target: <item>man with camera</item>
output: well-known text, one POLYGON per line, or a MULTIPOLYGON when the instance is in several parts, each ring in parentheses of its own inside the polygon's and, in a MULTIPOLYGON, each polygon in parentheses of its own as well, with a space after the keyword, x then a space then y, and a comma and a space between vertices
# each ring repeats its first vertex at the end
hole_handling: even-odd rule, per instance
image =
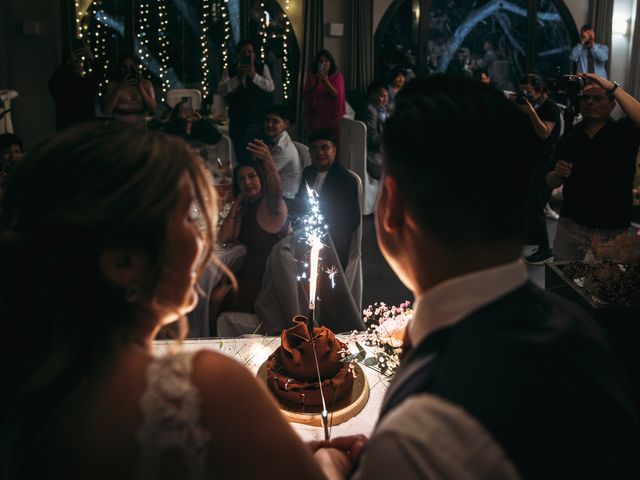
POLYGON ((576 62, 576 71, 579 73, 594 73, 603 78, 607 79, 605 64, 609 57, 609 50, 607 46, 595 42, 595 32, 591 24, 585 24, 580 31, 580 43, 575 46, 572 50, 570 56, 571 61, 576 62))
POLYGON ((561 123, 559 108, 552 99, 548 98, 543 80, 537 75, 529 74, 521 78, 520 82, 519 91, 515 98, 516 103, 529 119, 537 140, 538 152, 534 162, 530 167, 529 186, 529 195, 527 217, 527 236, 526 245, 537 245, 538 249, 524 259, 526 263, 533 265, 540 265, 553 257, 549 242, 544 209, 550 195, 551 191, 546 184, 545 177, 552 163, 554 150, 560 134, 561 123))
POLYGON ((240 162, 247 159, 246 147, 247 143, 257 138, 262 138, 263 125, 267 110, 272 104, 272 93, 275 88, 268 66, 256 61, 254 44, 249 40, 245 39, 240 41, 236 46, 237 62, 224 71, 218 87, 218 93, 224 97, 228 106, 229 120, 229 134, 234 144, 236 154, 240 162))
POLYGON ((599 237, 605 240, 627 232, 630 223, 633 198, 633 181, 635 170, 635 160, 640 144, 640 103, 617 84, 594 74, 579 74, 588 81, 580 97, 580 109, 583 119, 575 128, 573 134, 562 138, 555 156, 556 160, 555 166, 546 176, 549 188, 563 187, 563 201, 554 246, 555 260, 560 261, 581 261, 593 239, 599 237), (610 116, 617 102, 628 117, 615 122, 610 116))

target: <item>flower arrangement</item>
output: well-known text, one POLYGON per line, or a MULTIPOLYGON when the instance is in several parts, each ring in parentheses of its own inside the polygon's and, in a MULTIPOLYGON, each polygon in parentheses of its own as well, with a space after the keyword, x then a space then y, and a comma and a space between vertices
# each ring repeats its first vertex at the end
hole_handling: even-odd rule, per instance
POLYGON ((607 241, 597 238, 593 239, 588 247, 585 262, 573 262, 563 266, 562 270, 565 276, 570 279, 587 293, 595 303, 614 305, 640 305, 640 236, 623 234, 607 241))
MULTIPOLYGON (((413 315, 413 311, 408 300, 398 306, 389 306, 383 302, 377 302, 363 310, 363 319, 367 327, 363 342, 369 353, 360 363, 377 371, 390 378, 394 376, 400 364, 400 354, 406 327, 413 315)), ((352 334, 354 339, 356 335, 352 334)))

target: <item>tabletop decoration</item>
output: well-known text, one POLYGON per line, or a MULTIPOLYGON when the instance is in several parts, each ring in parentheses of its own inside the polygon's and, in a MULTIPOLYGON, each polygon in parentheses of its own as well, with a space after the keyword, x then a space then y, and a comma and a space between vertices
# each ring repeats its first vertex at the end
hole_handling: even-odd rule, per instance
MULTIPOLYGON (((390 378, 394 376, 400 364, 400 354, 406 328, 413 315, 413 311, 408 300, 397 306, 389 306, 384 302, 377 302, 363 310, 363 319, 367 327, 364 338, 359 337, 366 347, 367 355, 362 359, 358 359, 362 364, 390 378)), ((352 342, 354 342, 359 333, 354 331, 352 335, 352 342)))

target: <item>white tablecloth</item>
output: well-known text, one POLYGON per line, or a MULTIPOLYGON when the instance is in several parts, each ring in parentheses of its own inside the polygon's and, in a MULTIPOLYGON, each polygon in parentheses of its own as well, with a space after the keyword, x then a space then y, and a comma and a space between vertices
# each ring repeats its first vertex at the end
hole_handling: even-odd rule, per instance
MULTIPOLYGON (((233 358, 247 367, 255 374, 266 359, 280 344, 280 337, 271 337, 255 336, 257 337, 229 339, 224 338, 190 339, 185 341, 182 348, 189 351, 193 350, 208 349, 219 351, 233 358)), ((375 425, 388 384, 388 378, 378 372, 360 364, 361 369, 366 374, 370 389, 368 402, 360 413, 353 418, 331 429, 331 438, 341 436, 361 433, 366 435, 370 435, 375 425)), ((294 429, 304 441, 324 439, 322 428, 292 423, 294 429)), ((154 350, 157 355, 164 355, 173 342, 163 340, 154 342, 154 350)), ((348 337, 338 336, 343 342, 348 343, 348 337)))

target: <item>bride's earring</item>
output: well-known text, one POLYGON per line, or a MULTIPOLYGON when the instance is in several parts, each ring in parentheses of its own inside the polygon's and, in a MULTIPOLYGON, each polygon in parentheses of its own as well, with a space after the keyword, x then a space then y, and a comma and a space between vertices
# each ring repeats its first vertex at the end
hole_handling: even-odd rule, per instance
POLYGON ((132 284, 127 288, 126 293, 126 298, 127 302, 131 303, 135 303, 139 298, 139 289, 136 284, 132 284))

